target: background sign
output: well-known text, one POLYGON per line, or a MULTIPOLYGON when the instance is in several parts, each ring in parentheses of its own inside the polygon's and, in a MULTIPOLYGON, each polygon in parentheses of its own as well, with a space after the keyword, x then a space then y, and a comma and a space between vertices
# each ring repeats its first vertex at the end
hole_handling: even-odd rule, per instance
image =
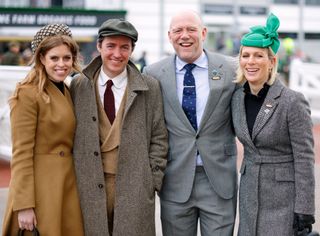
POLYGON ((125 18, 126 11, 92 11, 80 10, 44 9, 18 8, 0 8, 0 26, 21 27, 29 27, 42 26, 51 23, 62 23, 66 24, 71 27, 98 27, 106 20, 112 18, 125 18))

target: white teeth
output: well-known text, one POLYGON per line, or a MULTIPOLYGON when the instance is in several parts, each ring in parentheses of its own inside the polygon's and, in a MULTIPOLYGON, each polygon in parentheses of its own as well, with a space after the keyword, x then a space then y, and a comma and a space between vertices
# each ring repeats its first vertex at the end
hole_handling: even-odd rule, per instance
POLYGON ((182 43, 179 45, 183 46, 187 46, 185 47, 190 46, 193 44, 191 43, 182 43))
POLYGON ((247 69, 248 72, 257 72, 259 70, 257 69, 247 69))

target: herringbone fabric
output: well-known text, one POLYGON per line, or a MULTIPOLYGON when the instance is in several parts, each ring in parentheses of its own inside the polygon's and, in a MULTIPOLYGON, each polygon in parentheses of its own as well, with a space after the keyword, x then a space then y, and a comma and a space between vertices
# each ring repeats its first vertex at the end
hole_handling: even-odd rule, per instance
POLYGON ((31 43, 31 47, 33 54, 36 51, 39 45, 42 41, 45 38, 50 36, 61 35, 65 35, 71 37, 72 37, 72 35, 71 31, 67 25, 63 24, 50 24, 45 26, 38 31, 34 37, 34 38, 31 43))

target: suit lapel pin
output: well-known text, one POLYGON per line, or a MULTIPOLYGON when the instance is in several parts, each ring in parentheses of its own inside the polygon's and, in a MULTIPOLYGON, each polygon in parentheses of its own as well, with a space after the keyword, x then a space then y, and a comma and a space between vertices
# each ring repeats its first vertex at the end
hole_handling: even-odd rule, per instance
POLYGON ((272 104, 266 104, 266 107, 271 108, 272 108, 272 104))
POLYGON ((215 69, 213 69, 212 73, 213 77, 210 79, 215 80, 220 80, 221 78, 222 73, 215 69))
POLYGON ((264 111, 267 115, 270 111, 269 109, 265 109, 264 111))

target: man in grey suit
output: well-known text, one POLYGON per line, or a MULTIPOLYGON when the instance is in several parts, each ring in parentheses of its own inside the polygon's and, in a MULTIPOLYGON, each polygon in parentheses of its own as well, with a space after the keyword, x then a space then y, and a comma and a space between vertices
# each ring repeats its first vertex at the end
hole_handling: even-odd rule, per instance
POLYGON ((235 85, 232 81, 235 72, 230 59, 222 55, 211 53, 203 49, 203 45, 207 32, 198 14, 188 10, 179 13, 172 18, 168 35, 176 54, 162 60, 145 68, 144 73, 151 75, 160 81, 163 95, 165 118, 169 136, 169 156, 162 189, 160 193, 162 229, 165 236, 195 236, 199 219, 201 234, 205 236, 213 236, 217 235, 232 236, 236 209, 237 185, 236 158, 236 147, 233 129, 231 124, 230 105, 231 97, 235 89, 235 85))

